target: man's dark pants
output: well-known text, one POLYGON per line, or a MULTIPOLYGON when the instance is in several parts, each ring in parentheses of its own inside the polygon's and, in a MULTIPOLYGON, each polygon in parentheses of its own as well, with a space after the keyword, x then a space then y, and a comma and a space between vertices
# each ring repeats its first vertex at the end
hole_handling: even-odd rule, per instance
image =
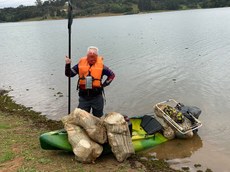
POLYGON ((82 109, 90 113, 91 108, 92 110, 93 115, 97 117, 101 117, 103 114, 104 103, 104 99, 102 95, 103 94, 100 94, 94 97, 87 97, 79 96, 79 103, 78 108, 82 109))

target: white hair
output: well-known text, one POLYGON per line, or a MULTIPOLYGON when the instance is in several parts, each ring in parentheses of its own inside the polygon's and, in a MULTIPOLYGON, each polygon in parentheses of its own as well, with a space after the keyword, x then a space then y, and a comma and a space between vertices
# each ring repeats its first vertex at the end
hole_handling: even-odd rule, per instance
POLYGON ((99 49, 97 47, 93 46, 89 46, 87 49, 87 54, 91 49, 95 50, 95 52, 98 56, 99 49))

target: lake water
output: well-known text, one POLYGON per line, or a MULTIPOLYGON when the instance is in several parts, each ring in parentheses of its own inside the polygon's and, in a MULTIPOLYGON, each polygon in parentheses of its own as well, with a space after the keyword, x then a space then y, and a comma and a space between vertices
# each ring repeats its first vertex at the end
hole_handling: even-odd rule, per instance
MULTIPOLYGON (((193 10, 109 17, 74 19, 72 27, 72 58, 74 65, 81 56, 85 55, 87 47, 91 45, 98 46, 106 64, 115 72, 116 77, 112 84, 105 89, 107 99, 105 108, 106 112, 116 111, 129 116, 140 115, 153 112, 153 106, 157 103, 172 98, 187 105, 198 106, 202 111, 200 118, 204 125, 199 131, 199 135, 191 140, 173 140, 146 152, 150 154, 156 154, 158 158, 167 158, 173 167, 178 168, 189 165, 191 171, 210 168, 214 171, 230 172, 230 127, 229 123, 230 119, 230 66, 230 8, 220 8, 218 9, 193 10), (192 165, 200 163, 201 168, 196 168, 192 165)), ((0 88, 13 89, 10 93, 17 102, 41 112, 49 118, 54 119, 59 119, 67 114, 68 94, 68 80, 64 74, 64 58, 68 53, 68 39, 67 20, 60 20, 56 21, 50 21, 7 23, 0 24, 0 88)), ((78 105, 76 87, 77 78, 72 78, 72 110, 78 105)))

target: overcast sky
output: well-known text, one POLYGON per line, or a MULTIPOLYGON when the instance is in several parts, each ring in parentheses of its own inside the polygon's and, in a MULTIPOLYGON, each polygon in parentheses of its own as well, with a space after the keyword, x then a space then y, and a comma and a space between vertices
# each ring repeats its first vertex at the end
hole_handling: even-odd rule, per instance
POLYGON ((35 0, 0 0, 0 8, 10 7, 14 7, 14 8, 19 6, 20 5, 28 6, 33 5, 35 5, 35 0))

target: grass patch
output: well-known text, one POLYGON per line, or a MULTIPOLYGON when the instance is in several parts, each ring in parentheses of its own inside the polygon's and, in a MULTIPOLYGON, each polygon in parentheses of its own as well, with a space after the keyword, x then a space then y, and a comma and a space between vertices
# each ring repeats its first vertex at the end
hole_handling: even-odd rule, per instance
POLYGON ((22 168, 18 169, 18 172, 38 172, 35 168, 29 167, 23 167, 25 166, 21 167, 22 168))
POLYGON ((0 163, 2 163, 13 159, 14 157, 13 151, 12 153, 10 150, 7 150, 7 151, 3 153, 0 157, 0 163))
POLYGON ((6 124, 0 123, 0 129, 9 129, 10 127, 10 126, 6 124))
POLYGON ((47 164, 53 161, 50 160, 52 159, 46 158, 42 158, 37 161, 42 164, 47 164))

